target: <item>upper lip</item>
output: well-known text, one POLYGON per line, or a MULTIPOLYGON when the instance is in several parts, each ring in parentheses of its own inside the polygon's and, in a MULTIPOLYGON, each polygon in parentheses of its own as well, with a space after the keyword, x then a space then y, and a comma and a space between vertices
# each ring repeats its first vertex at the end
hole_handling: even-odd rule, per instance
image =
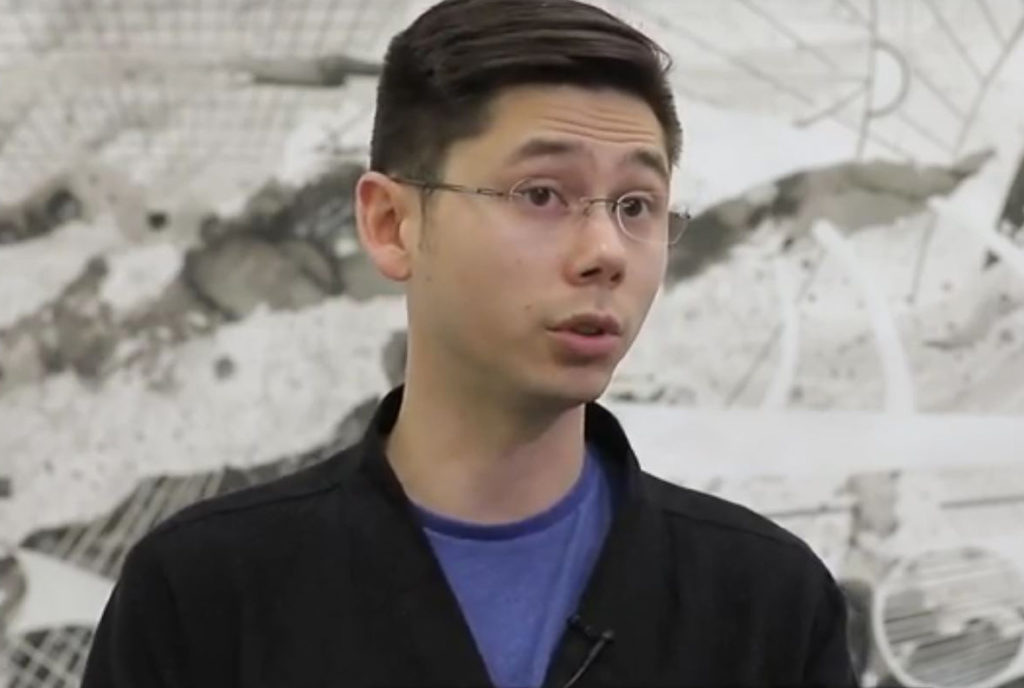
POLYGON ((580 328, 595 328, 604 334, 620 335, 622 331, 622 327, 620 321, 610 314, 592 313, 580 313, 572 316, 556 324, 553 329, 556 330, 568 330, 580 328))

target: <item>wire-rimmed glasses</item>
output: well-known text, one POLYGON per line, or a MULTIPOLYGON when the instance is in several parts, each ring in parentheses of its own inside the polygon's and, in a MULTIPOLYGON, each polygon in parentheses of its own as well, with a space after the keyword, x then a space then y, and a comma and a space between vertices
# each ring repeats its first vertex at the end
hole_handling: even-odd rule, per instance
POLYGON ((690 217, 687 211, 670 211, 665 198, 658 194, 645 191, 628 192, 615 199, 579 196, 574 197, 564 192, 551 182, 528 178, 516 183, 507 191, 490 188, 421 180, 392 176, 392 180, 398 183, 417 187, 427 191, 439 190, 484 196, 506 201, 515 211, 520 221, 547 226, 564 223, 571 218, 578 219, 587 215, 594 205, 604 205, 623 234, 636 241, 652 244, 675 244, 686 230, 690 217))

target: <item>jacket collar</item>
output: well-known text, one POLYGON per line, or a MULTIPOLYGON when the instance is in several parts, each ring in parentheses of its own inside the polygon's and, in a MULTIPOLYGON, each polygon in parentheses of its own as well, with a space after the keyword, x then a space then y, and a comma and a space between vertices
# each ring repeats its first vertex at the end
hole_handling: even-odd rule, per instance
MULTIPOLYGON (((623 429, 613 414, 598 403, 593 402, 585 404, 584 435, 586 444, 595 448, 613 472, 612 478, 624 502, 630 502, 642 497, 641 480, 641 468, 623 429)), ((381 401, 358 446, 358 466, 384 493, 391 501, 403 504, 408 508, 408 499, 385 454, 385 439, 396 423, 405 387, 399 386, 391 390, 381 401)))

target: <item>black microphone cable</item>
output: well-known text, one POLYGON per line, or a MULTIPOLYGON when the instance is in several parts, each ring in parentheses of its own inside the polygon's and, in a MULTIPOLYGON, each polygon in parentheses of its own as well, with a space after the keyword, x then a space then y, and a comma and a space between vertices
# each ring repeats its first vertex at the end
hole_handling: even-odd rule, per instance
POLYGON ((614 632, 609 629, 599 632, 583 622, 577 613, 568 620, 568 625, 582 634, 593 643, 586 657, 581 665, 565 684, 561 688, 571 688, 576 684, 606 646, 614 641, 614 632))

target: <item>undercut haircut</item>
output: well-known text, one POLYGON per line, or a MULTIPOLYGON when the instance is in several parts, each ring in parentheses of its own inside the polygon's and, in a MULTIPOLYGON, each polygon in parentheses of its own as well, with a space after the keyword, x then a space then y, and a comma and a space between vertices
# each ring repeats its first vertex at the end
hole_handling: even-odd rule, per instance
POLYGON ((662 127, 670 166, 677 164, 682 145, 682 133, 668 77, 672 62, 668 54, 651 39, 603 9, 575 0, 444 0, 427 10, 389 43, 378 87, 370 157, 372 171, 437 182, 452 144, 484 133, 489 121, 489 107, 504 88, 527 85, 567 85, 598 89, 611 88, 639 98, 649 105, 662 127))

